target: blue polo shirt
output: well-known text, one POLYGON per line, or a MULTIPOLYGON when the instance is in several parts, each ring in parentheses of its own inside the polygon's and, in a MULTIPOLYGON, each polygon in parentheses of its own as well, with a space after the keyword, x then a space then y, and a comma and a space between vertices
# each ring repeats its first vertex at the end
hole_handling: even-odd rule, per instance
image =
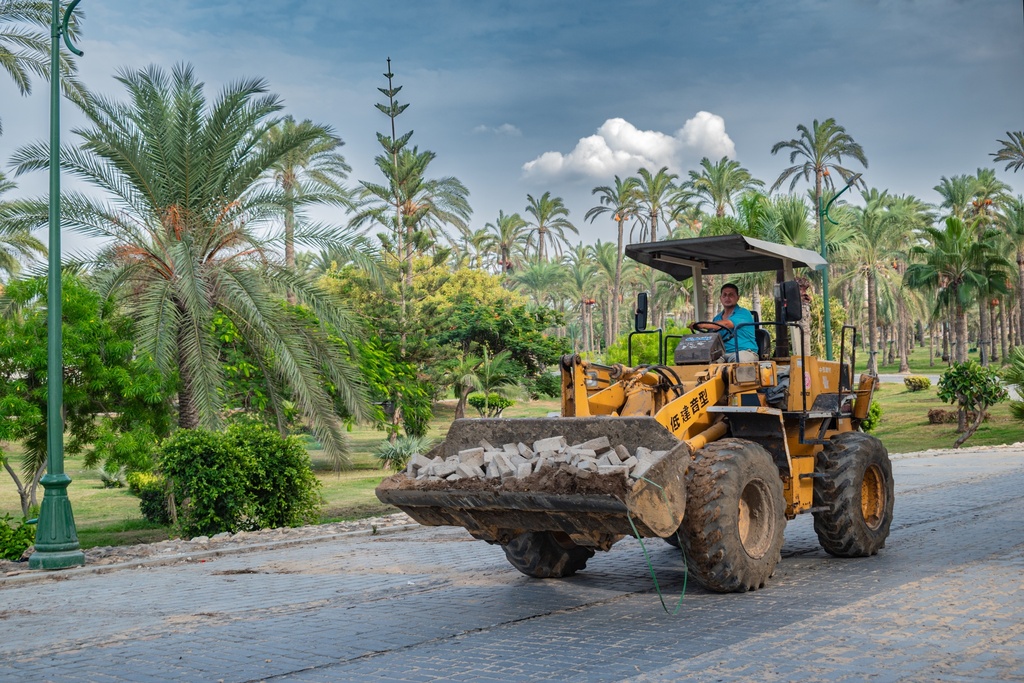
MULTIPOLYGON (((757 353, 758 351, 755 334, 754 319, 749 310, 737 305, 729 319, 737 329, 735 333, 738 338, 738 349, 757 353), (739 328, 740 324, 750 324, 744 327, 739 328)), ((727 341, 723 339, 726 353, 733 353, 736 349, 737 342, 734 338, 727 341)), ((722 320, 722 312, 719 312, 712 320, 716 322, 722 320)), ((724 337, 729 334, 730 330, 718 330, 719 334, 724 337)))

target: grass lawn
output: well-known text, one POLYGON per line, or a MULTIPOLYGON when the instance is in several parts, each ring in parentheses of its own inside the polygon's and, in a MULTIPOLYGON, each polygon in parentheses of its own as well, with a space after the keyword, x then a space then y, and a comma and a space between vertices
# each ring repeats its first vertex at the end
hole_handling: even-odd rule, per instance
MULTIPOLYGON (((97 472, 83 469, 81 458, 68 457, 64 467, 73 481, 68 490, 82 547, 152 542, 169 538, 169 529, 143 521, 139 511, 138 500, 124 489, 104 489, 97 472)), ((312 440, 307 440, 314 469, 323 485, 324 506, 321 521, 329 522, 388 514, 395 509, 377 502, 373 489, 390 473, 381 469, 373 455, 374 449, 384 438, 385 433, 357 426, 349 435, 352 448, 352 469, 337 473, 312 440)), ((955 424, 928 425, 927 414, 930 408, 953 408, 938 400, 934 386, 924 391, 910 393, 902 384, 884 384, 876 394, 883 408, 882 421, 875 433, 892 453, 950 447, 956 438, 955 424)), ((992 418, 967 442, 966 446, 1012 443, 1024 439, 1024 427, 1010 416, 1008 404, 1004 403, 991 410, 992 418)), ((561 408, 558 399, 515 404, 504 412, 506 417, 542 417, 561 408)), ((455 402, 444 402, 435 406, 435 414, 427 434, 436 443, 443 439, 453 418, 455 402)), ((17 493, 8 476, 4 473, 0 478, 0 516, 9 512, 13 518, 21 518, 17 493)), ((916 374, 935 374, 936 370, 918 368, 916 374)), ((927 348, 922 359, 927 368, 927 348)))
MULTIPOLYGON (((926 342, 925 347, 914 346, 908 360, 910 368, 912 374, 921 375, 940 375, 948 368, 948 364, 941 359, 941 348, 937 348, 933 363, 929 365, 929 349, 926 342)), ((866 369, 870 354, 865 350, 858 348, 856 356, 856 370, 861 373, 866 369)), ((899 372, 899 362, 898 357, 893 364, 880 364, 878 370, 879 374, 895 374, 899 372)), ((969 349, 968 359, 979 360, 977 348, 969 349)), ((879 362, 885 360, 885 354, 879 353, 879 362)))

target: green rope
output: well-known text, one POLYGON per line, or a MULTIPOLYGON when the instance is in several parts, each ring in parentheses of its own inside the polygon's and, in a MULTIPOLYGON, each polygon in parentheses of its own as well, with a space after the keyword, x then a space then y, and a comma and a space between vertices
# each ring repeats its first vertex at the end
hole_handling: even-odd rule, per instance
MULTIPOLYGON (((675 616, 680 610, 685 596, 688 579, 688 568, 681 538, 677 530, 675 534, 682 555, 684 574, 684 582, 682 592, 673 610, 669 610, 664 599, 649 553, 633 521, 631 514, 627 512, 627 517, 636 538, 640 544, 656 591, 664 611, 671 616, 675 616)), ((642 477, 641 479, 659 489, 667 505, 669 501, 663 487, 652 481, 642 477)))

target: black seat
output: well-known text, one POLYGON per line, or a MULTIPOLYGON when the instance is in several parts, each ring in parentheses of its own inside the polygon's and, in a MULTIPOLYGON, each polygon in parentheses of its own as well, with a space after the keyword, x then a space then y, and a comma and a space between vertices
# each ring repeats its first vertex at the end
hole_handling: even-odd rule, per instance
POLYGON ((768 360, 771 356, 771 337, 769 331, 763 328, 757 328, 755 331, 755 338, 758 350, 758 355, 760 360, 768 360))

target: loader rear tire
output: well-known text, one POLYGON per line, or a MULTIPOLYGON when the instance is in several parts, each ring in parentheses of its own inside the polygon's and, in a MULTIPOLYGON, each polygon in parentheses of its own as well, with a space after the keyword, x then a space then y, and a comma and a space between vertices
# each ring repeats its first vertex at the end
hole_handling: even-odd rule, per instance
POLYGON ((873 556, 883 547, 889 534, 894 505, 894 488, 891 463, 886 448, 877 438, 861 432, 846 432, 834 436, 816 457, 816 471, 820 476, 815 480, 814 507, 823 509, 813 513, 815 531, 823 548, 833 556, 847 558, 873 556))
POLYGON ((781 477, 771 455, 760 445, 746 440, 729 438, 715 442, 698 451, 687 475, 687 504, 681 535, 689 571, 704 587, 716 592, 746 592, 763 587, 780 561, 785 525, 785 500, 781 477))
POLYGON ((568 577, 585 568, 587 562, 594 554, 595 550, 574 544, 568 537, 561 539, 553 532, 526 532, 514 537, 509 543, 503 546, 508 561, 518 570, 524 574, 535 578, 557 578, 568 577))

